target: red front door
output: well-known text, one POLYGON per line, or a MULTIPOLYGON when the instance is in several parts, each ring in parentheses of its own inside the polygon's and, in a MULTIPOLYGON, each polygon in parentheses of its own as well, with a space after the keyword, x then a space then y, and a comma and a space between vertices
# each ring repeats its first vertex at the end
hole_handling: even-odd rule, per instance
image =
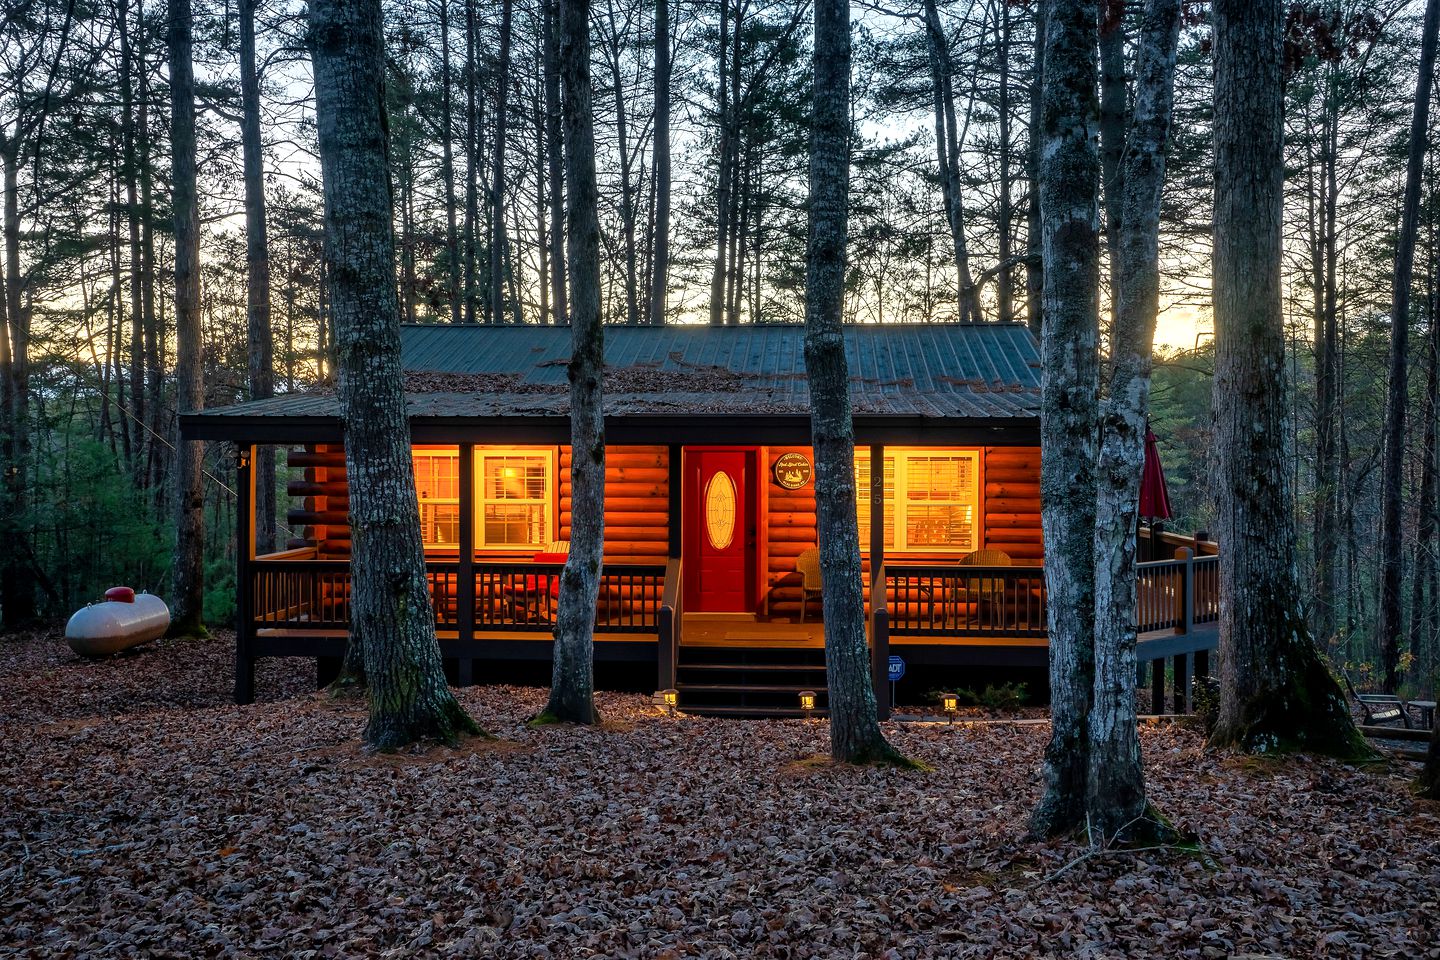
POLYGON ((756 453, 755 449, 711 448, 692 448, 685 450, 683 573, 686 611, 753 613, 756 563, 756 453))

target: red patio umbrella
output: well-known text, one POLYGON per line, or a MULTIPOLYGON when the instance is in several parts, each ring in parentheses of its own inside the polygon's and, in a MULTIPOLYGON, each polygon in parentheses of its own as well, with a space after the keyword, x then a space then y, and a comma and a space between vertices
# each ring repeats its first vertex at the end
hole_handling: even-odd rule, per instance
POLYGON ((1139 512, 1141 517, 1150 520, 1163 520, 1171 518, 1172 514, 1164 472, 1159 456, 1157 438, 1147 424, 1144 453, 1144 461, 1139 494, 1139 512))
POLYGON ((1139 512, 1141 517, 1149 521, 1148 551, 1151 560, 1159 558, 1162 552, 1156 540, 1156 521, 1169 519, 1172 515, 1163 468, 1159 457, 1157 439, 1147 422, 1142 475, 1139 496, 1139 512))

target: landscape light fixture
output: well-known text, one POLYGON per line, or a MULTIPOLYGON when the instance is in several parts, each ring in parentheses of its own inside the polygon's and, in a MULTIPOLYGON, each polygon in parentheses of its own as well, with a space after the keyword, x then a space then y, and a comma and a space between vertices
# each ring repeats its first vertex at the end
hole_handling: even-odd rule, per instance
POLYGON ((800 707, 805 715, 805 719, 809 720, 816 706, 816 695, 814 691, 810 690, 804 690, 799 693, 800 707))
POLYGON ((655 704, 667 715, 674 716, 678 703, 678 691, 672 687, 655 692, 653 699, 655 704))
POLYGON ((958 710, 958 695, 954 693, 941 693, 941 702, 943 711, 947 715, 949 723, 953 724, 955 716, 958 710))

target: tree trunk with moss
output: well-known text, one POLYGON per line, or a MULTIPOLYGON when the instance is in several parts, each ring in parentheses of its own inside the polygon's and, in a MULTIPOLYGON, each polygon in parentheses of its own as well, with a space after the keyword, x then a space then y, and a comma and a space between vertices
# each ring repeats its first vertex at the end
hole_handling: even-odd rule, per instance
POLYGON ((810 394, 820 566, 825 584, 822 601, 828 686, 832 759, 844 763, 906 763, 885 739, 879 725, 865 627, 854 464, 854 437, 842 324, 848 214, 850 47, 849 0, 817 0, 814 13, 813 104, 810 162, 804 354, 810 394))
POLYGON ((1133 115, 1123 166, 1114 176, 1124 196, 1117 217, 1116 314, 1112 331, 1109 391, 1101 406, 1101 446, 1097 470, 1097 508, 1094 553, 1096 603, 1094 695, 1089 720, 1088 810, 1094 838, 1152 839, 1164 831, 1148 805, 1137 727, 1136 655, 1137 591, 1136 549, 1140 488, 1149 405, 1151 360, 1159 294, 1159 217, 1169 138, 1181 0, 1149 0, 1140 34, 1133 115))
POLYGON ((1214 390, 1215 443, 1218 457, 1218 525, 1220 536, 1220 712, 1211 743, 1261 754, 1299 750, 1351 757, 1371 752, 1354 727, 1345 698, 1314 647, 1301 607, 1296 566, 1296 538, 1286 448, 1287 384, 1281 284, 1283 159, 1282 6, 1279 0, 1216 0, 1213 6, 1215 94, 1215 186, 1213 292, 1216 351, 1214 390))
POLYGON ((383 19, 379 0, 312 0, 309 7, 310 42, 315 80, 317 125, 325 203, 325 255, 338 358, 338 396, 344 432, 352 533, 352 643, 358 643, 369 685, 369 720, 364 737, 371 747, 388 751, 418 741, 456 742, 462 734, 480 732, 446 686, 426 575, 401 373, 393 214, 385 105, 383 19))
POLYGON ((1097 0, 1047 0, 1039 178, 1044 274, 1042 337, 1041 460, 1042 524, 1045 541, 1051 701, 1051 738, 1044 760, 1044 794, 1031 819, 1031 831, 1038 835, 1064 834, 1084 825, 1088 752, 1087 721, 1094 674, 1095 604, 1093 554, 1096 501, 1095 463, 1098 386, 1099 231, 1098 220, 1099 157, 1096 142, 1098 112, 1097 93, 1097 0))
POLYGON ((603 560, 605 457, 602 399, 603 371, 603 336, 600 295, 598 193, 593 134, 593 108, 590 83, 589 0, 560 0, 558 37, 564 128, 572 337, 572 357, 567 371, 570 383, 573 510, 570 549, 562 576, 555 632, 551 692, 542 719, 576 723, 595 723, 593 667, 593 630, 603 560))

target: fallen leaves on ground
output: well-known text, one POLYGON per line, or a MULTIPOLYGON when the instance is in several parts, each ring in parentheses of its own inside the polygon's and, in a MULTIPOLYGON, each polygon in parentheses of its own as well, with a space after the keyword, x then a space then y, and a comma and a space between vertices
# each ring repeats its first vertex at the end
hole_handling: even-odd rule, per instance
POLYGON ((933 772, 848 769, 807 761, 828 749, 823 723, 664 718, 642 696, 601 694, 604 729, 525 726, 545 700, 540 689, 483 686, 459 691, 465 707, 503 740, 380 757, 359 751, 362 705, 315 695, 309 661, 267 661, 260 672, 261 704, 229 705, 230 639, 165 643, 105 662, 80 662, 51 634, 0 643, 0 952, 39 957, 358 956, 555 957, 994 957, 1440 956, 1440 812, 1408 795, 1405 771, 1301 759, 1261 764, 1204 752, 1195 733, 1171 724, 1142 729, 1153 800, 1199 843, 1196 851, 1155 850, 1088 856, 1076 842, 1030 843, 1023 836, 1047 729, 1043 726, 896 724, 890 738, 933 772))

